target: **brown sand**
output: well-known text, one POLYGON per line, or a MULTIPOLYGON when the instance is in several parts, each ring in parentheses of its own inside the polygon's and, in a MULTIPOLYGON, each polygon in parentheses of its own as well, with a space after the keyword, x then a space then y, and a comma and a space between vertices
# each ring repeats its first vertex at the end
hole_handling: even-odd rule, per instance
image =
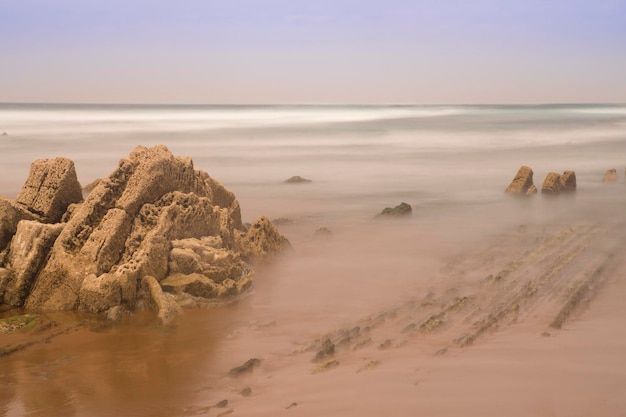
MULTIPOLYGON (((210 392, 202 393, 195 401, 197 408, 226 397, 233 415, 266 416, 285 414, 301 416, 339 415, 450 416, 619 416, 626 410, 626 333, 623 329, 626 307, 622 301, 626 291, 626 258, 621 243, 622 226, 604 227, 594 224, 564 225, 513 228, 485 245, 466 251, 439 270, 435 265, 442 251, 449 253, 453 249, 430 239, 421 239, 422 247, 404 245, 406 253, 385 252, 384 234, 378 234, 379 254, 393 264, 405 259, 405 268, 392 268, 394 275, 359 292, 359 280, 381 276, 384 268, 373 252, 357 245, 343 253, 359 267, 343 271, 340 265, 328 265, 322 252, 337 253, 342 245, 301 254, 299 260, 285 261, 278 270, 262 273, 266 286, 275 277, 273 290, 261 287, 249 306, 255 317, 231 333, 229 341, 221 347, 225 369, 250 357, 263 357, 263 364, 247 377, 222 379, 210 392), (327 367, 310 361, 327 337, 336 343, 336 351, 327 367), (338 343, 356 327, 370 329, 342 344, 338 343), (439 277, 433 281, 412 279, 417 274, 439 277), (244 398, 236 393, 249 386, 253 395, 244 398), (560 330, 550 326, 559 315, 563 316, 560 330), (309 295, 309 299, 289 295, 299 291, 309 295), (332 322, 339 327, 322 329, 332 322), (415 252, 411 263, 405 255, 415 252)), ((208 409, 208 415, 218 415, 226 410, 208 409)), ((393 239, 409 238, 397 229, 393 239)), ((186 410, 191 414, 198 410, 192 406, 186 410)))
POLYGON ((626 292, 625 228, 612 206, 609 217, 598 214, 542 219, 522 224, 485 215, 468 222, 468 212, 456 218, 447 214, 445 222, 419 220, 330 224, 334 237, 313 235, 320 226, 315 219, 299 219, 281 226, 296 248, 295 253, 257 272, 255 293, 229 309, 189 311, 174 327, 157 327, 139 317, 119 327, 71 330, 0 359, 0 416, 90 416, 123 415, 137 416, 220 415, 263 416, 287 415, 302 416, 416 416, 621 416, 626 408, 626 333, 623 329, 626 307, 622 301, 626 292), (252 358, 262 359, 260 365, 238 377, 228 376, 228 371, 252 358), (316 363, 312 361, 328 338, 336 350, 316 363))

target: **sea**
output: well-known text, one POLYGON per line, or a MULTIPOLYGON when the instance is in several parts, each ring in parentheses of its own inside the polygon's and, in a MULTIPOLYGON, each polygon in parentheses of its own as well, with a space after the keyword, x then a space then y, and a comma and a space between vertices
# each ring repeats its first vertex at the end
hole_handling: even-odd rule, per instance
POLYGON ((17 194, 27 177, 30 164, 34 159, 61 156, 74 160, 80 182, 84 185, 109 174, 117 167, 117 162, 138 145, 149 146, 164 144, 176 155, 192 157, 196 168, 207 172, 241 198, 244 218, 250 220, 264 214, 271 217, 300 216, 330 216, 334 218, 365 218, 382 208, 405 201, 421 213, 435 212, 448 205, 497 204, 503 197, 502 192, 521 165, 531 166, 535 173, 535 183, 540 185, 547 173, 575 170, 580 188, 595 188, 607 169, 616 168, 623 179, 626 144, 626 105, 601 104, 551 105, 449 105, 425 106, 392 105, 328 106, 109 105, 60 104, 0 104, 0 149, 3 159, 0 169, 0 194, 12 198, 17 194), (281 182, 295 174, 313 181, 306 188, 282 187, 281 182))
POLYGON ((626 104, 472 105, 165 105, 23 104, 0 103, 0 195, 14 199, 27 178, 32 160, 62 156, 73 160, 82 186, 109 175, 136 146, 165 145, 174 155, 192 157, 195 169, 202 170, 231 190, 240 202, 244 223, 266 215, 292 243, 293 253, 256 272, 254 292, 245 300, 224 310, 187 311, 175 326, 164 328, 144 318, 103 329, 66 334, 0 358, 0 416, 160 416, 191 415, 190 406, 201 400, 217 402, 223 397, 211 397, 213 390, 227 391, 218 377, 251 357, 275 358, 334 328, 426 292, 447 261, 507 231, 520 227, 597 220, 618 214, 626 201, 626 104), (574 196, 513 198, 503 192, 522 164, 532 168, 538 189, 548 173, 574 170, 578 187, 574 196), (380 211, 404 202, 412 206, 411 217, 381 222, 375 218, 380 211), (603 176, 608 169, 617 169, 617 184, 603 184, 603 176), (298 185, 284 182, 295 175, 311 180, 298 185), (321 228, 330 230, 323 239, 315 232, 321 228))

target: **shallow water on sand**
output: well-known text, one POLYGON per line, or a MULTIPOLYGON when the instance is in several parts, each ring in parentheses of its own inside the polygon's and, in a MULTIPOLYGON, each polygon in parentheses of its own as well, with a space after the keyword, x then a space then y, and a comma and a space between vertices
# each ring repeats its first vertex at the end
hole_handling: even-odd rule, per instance
MULTIPOLYGON (((462 281, 449 288, 444 267, 453 259, 496 241, 500 235, 524 225, 538 229, 619 219, 626 198, 624 172, 626 149, 626 106, 416 106, 304 107, 0 105, 0 149, 6 160, 0 169, 0 194, 14 198, 27 176, 29 164, 35 158, 65 156, 75 161, 81 184, 106 175, 137 145, 165 144, 175 155, 192 156, 195 165, 231 189, 240 201, 245 222, 261 216, 291 219, 279 227, 293 244, 295 252, 256 272, 255 292, 241 302, 223 309, 189 311, 173 327, 157 327, 149 317, 137 316, 116 327, 81 328, 0 359, 0 416, 160 416, 193 415, 226 398, 231 407, 206 409, 207 416, 234 409, 233 415, 274 415, 283 411, 298 415, 417 415, 547 415, 573 415, 584 398, 609 414, 624 404, 601 395, 626 387, 623 367, 615 353, 625 344, 619 328, 625 310, 608 294, 603 299, 611 312, 591 309, 562 336, 541 339, 538 328, 524 322, 468 350, 459 350, 442 359, 431 356, 441 345, 437 335, 392 351, 375 371, 358 373, 364 362, 378 358, 376 351, 349 356, 336 371, 311 376, 312 363, 291 354, 322 334, 432 292, 465 288, 462 281), (579 188, 575 196, 553 199, 539 197, 523 201, 507 198, 502 192, 522 163, 533 167, 537 185, 549 171, 576 170, 579 188), (372 221, 377 211, 404 201, 413 206, 413 217, 398 222, 372 221), (247 380, 230 380, 224 374, 253 356, 264 359, 262 370, 247 380), (616 167, 621 180, 612 186, 601 184, 603 172, 616 167), (314 180, 308 184, 282 184, 294 174, 314 180), (333 230, 330 240, 314 235, 320 226, 333 230), (253 389, 253 396, 245 399, 237 393, 248 383, 253 389), (453 392, 460 405, 455 408, 447 399, 453 392), (520 383, 503 383, 506 374, 520 383), (581 365, 578 361, 585 356, 595 358, 581 365), (587 337, 604 339, 597 345, 587 337), (541 380, 533 389, 533 377, 541 380)), ((610 287, 621 294, 623 284, 610 287)))

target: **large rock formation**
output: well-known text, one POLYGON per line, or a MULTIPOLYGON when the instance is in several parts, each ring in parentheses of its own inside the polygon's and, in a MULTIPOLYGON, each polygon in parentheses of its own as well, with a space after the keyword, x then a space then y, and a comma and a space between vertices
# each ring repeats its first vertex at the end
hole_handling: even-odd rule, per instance
POLYGON ((36 310, 66 310, 73 309, 102 313, 121 307, 131 311, 140 305, 156 309, 164 321, 179 309, 171 304, 180 295, 207 298, 232 297, 246 290, 251 284, 252 271, 248 263, 277 254, 290 244, 264 217, 246 231, 242 223, 239 204, 233 194, 204 172, 194 169, 191 158, 174 157, 164 145, 147 148, 139 146, 124 160, 110 176, 98 182, 85 201, 76 205, 81 189, 71 162, 62 158, 35 161, 26 185, 15 202, 0 198, 0 205, 7 209, 0 217, 0 244, 14 238, 0 258, 1 276, 0 295, 6 303, 36 310), (197 285, 172 285, 172 282, 203 282, 214 291, 197 292, 197 285), (49 224, 62 220, 67 223, 49 224))
POLYGON ((517 195, 527 195, 529 190, 533 184, 533 171, 530 167, 526 166, 521 166, 518 171, 514 178, 505 191, 507 193, 517 195))

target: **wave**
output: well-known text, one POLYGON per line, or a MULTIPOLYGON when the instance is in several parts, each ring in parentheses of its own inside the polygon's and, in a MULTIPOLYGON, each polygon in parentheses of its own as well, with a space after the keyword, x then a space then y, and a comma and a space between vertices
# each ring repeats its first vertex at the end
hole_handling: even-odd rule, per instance
POLYGON ((305 126, 357 122, 370 122, 395 119, 426 118, 454 115, 465 111, 459 108, 434 108, 394 106, 210 106, 203 107, 195 106, 157 106, 153 107, 103 106, 16 106, 0 106, 0 129, 23 135, 75 133, 89 132, 104 133, 128 132, 133 133, 146 132, 199 131, 207 130, 244 129, 305 126))

